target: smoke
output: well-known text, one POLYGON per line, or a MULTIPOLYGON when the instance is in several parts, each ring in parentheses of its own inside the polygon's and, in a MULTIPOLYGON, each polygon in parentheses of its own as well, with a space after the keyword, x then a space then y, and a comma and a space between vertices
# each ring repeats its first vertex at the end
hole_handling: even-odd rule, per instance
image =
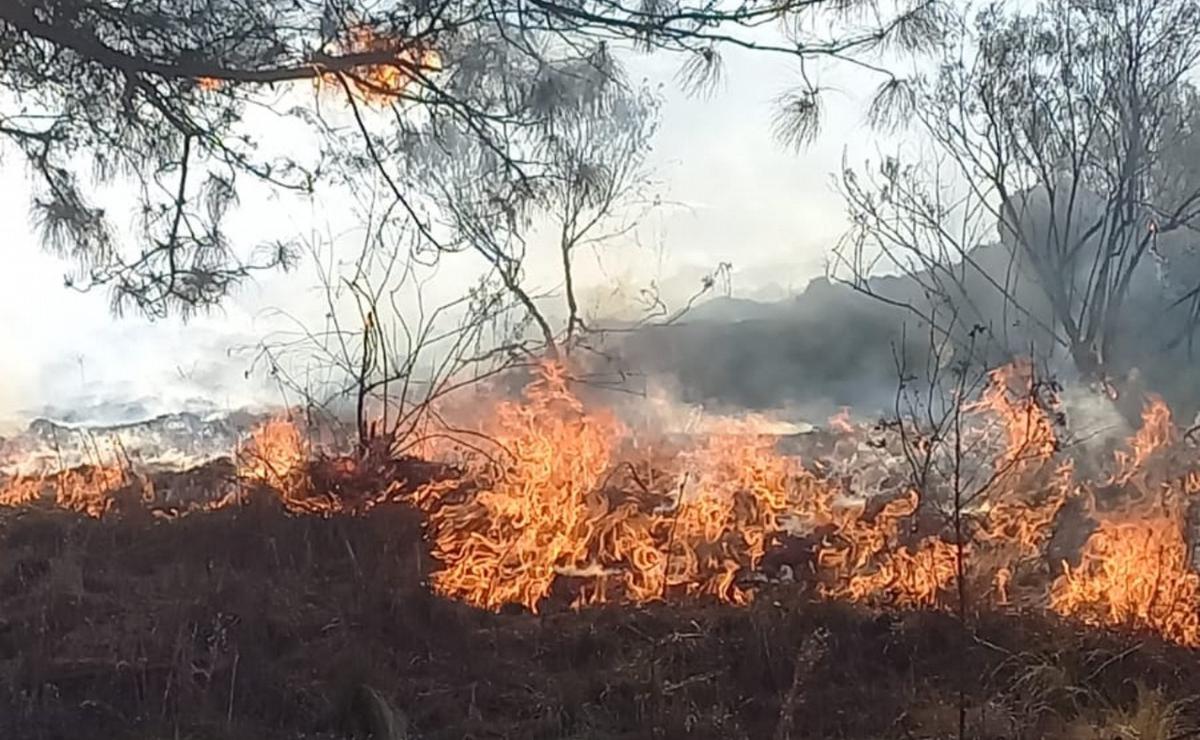
MULTIPOLYGON (((893 414, 901 374, 920 381, 927 377, 931 335, 928 327, 903 305, 934 306, 924 287, 929 277, 885 276, 871 280, 871 291, 890 300, 885 302, 824 278, 814 279, 801 293, 775 302, 720 296, 701 305, 673 326, 644 328, 622 341, 619 352, 628 365, 653 375, 669 376, 681 402, 716 409, 770 410, 815 423, 849 406, 859 418, 893 414)), ((1054 324, 1053 311, 1033 281, 1024 281, 1015 298, 1027 313, 1017 314, 999 292, 990 287, 983 273, 1010 268, 1009 253, 1001 244, 979 248, 973 256, 974 275, 968 274, 962 287, 976 313, 960 326, 959 344, 966 344, 968 331, 980 326, 973 349, 976 361, 991 367, 1031 353, 1041 373, 1066 388, 1062 401, 1074 434, 1082 444, 1102 446, 1128 436, 1147 393, 1158 393, 1179 413, 1190 414, 1200 398, 1188 372, 1188 356, 1184 347, 1165 349, 1180 329, 1180 319, 1167 313, 1159 290, 1143 275, 1133 282, 1117 345, 1131 361, 1121 381, 1124 393, 1115 403, 1081 377, 1073 359, 1045 328, 1054 324), (1145 317, 1161 317, 1149 325, 1145 317)))
POLYGON ((245 374, 247 360, 230 351, 232 344, 251 337, 232 334, 220 327, 197 325, 171 327, 135 325, 114 327, 77 340, 69 354, 49 354, 36 365, 40 374, 20 376, 3 369, 7 377, 17 376, 19 392, 4 400, 0 414, 11 421, 41 417, 72 423, 108 425, 141 420, 162 414, 180 411, 207 414, 268 405, 277 395, 263 377, 245 374))
POLYGON ((781 301, 759 301, 721 296, 701 305, 673 325, 642 329, 624 341, 619 352, 629 365, 650 374, 670 376, 681 400, 721 412, 741 410, 773 411, 796 420, 819 422, 849 406, 866 415, 877 414, 893 405, 897 381, 896 361, 905 341, 902 322, 882 305, 818 278, 800 294, 781 301))

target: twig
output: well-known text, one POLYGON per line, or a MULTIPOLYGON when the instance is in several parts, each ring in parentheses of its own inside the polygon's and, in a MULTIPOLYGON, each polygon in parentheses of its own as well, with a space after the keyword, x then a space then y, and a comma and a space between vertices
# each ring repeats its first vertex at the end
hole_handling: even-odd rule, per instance
POLYGON ((1083 684, 1089 683, 1096 678, 1106 669, 1115 663, 1120 661, 1142 648, 1145 643, 1138 643, 1115 655, 1106 660, 1084 679, 1083 684))
POLYGON ((662 690, 662 694, 668 694, 695 683, 708 681, 718 677, 722 672, 718 670, 714 670, 706 673, 693 675, 678 682, 664 682, 662 690))
POLYGON ((679 514, 682 504, 682 498, 688 478, 688 472, 685 471, 684 476, 680 483, 675 503, 673 515, 664 557, 663 576, 663 582, 660 596, 665 600, 669 579, 669 568, 675 535, 679 514))
POLYGON ((362 579, 362 574, 356 554, 348 538, 344 538, 344 543, 353 565, 356 577, 361 583, 362 579))
POLYGON ((826 651, 828 636, 828 631, 819 629, 812 634, 804 638, 798 650, 793 671, 793 678, 791 686, 780 708, 779 720, 773 738, 777 740, 790 740, 794 721, 795 710, 805 685, 815 666, 821 659, 826 651))
POLYGON ((229 690, 227 714, 227 727, 232 727, 234 701, 237 673, 240 660, 240 651, 235 651, 231 674, 229 690))
POLYGON ((1015 654, 1008 650, 977 635, 973 635, 973 640, 978 644, 990 649, 1004 654, 1012 658, 1015 654))

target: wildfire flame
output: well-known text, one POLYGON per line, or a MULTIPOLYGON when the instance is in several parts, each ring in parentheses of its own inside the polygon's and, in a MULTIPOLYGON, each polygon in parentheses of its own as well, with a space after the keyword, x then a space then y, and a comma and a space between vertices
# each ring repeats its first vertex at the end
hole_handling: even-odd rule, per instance
POLYGON ((77 468, 44 475, 16 476, 5 481, 0 480, 0 506, 7 507, 27 506, 49 498, 53 499, 57 507, 99 518, 111 508, 113 494, 129 482, 129 477, 123 469, 111 466, 86 465, 77 468))
POLYGON ((1142 425, 1130 441, 1131 451, 1116 451, 1116 471, 1110 481, 1118 485, 1124 485, 1144 466, 1147 460, 1154 452, 1174 444, 1178 439, 1178 433, 1172 421, 1170 410, 1160 397, 1152 397, 1142 413, 1142 425))
POLYGON ((1079 567, 1063 566, 1063 575, 1053 583, 1050 606, 1059 613, 1095 625, 1149 629, 1181 644, 1200 646, 1200 577, 1189 567, 1187 547, 1177 518, 1165 516, 1141 521, 1105 521, 1087 541, 1079 567))
MULTIPOLYGON (((415 44, 380 34, 368 25, 359 25, 349 30, 340 50, 347 55, 375 53, 390 55, 390 61, 360 65, 342 73, 356 96, 365 102, 373 104, 385 104, 403 95, 422 75, 442 70, 442 58, 439 52, 425 44, 415 44)), ((326 72, 315 78, 318 87, 327 86, 341 87, 338 73, 326 72)))
MULTIPOLYGON (((341 90, 341 79, 345 79, 357 98, 372 104, 385 104, 403 95, 424 74, 441 71, 443 65, 441 53, 424 43, 411 43, 381 34, 367 24, 361 24, 350 29, 338 47, 339 52, 348 56, 380 54, 389 58, 385 61, 360 64, 347 69, 330 70, 328 64, 313 62, 314 83, 319 89, 330 86, 341 90)), ((226 82, 217 77, 202 76, 195 78, 196 87, 202 91, 209 92, 220 90, 226 82)))
MULTIPOLYGON (((421 448, 453 465, 457 475, 412 487, 361 456, 324 456, 294 422, 281 416, 256 427, 235 457, 239 485, 271 492, 296 515, 356 514, 400 493, 423 513, 436 568, 431 580, 438 593, 492 611, 516 604, 535 613, 557 603, 578 608, 601 603, 703 598, 741 605, 752 600, 764 580, 795 583, 817 597, 903 608, 966 608, 961 595, 969 594, 971 608, 1043 608, 1088 625, 1153 631, 1180 644, 1200 646, 1200 576, 1192 568, 1187 525, 1200 479, 1188 456, 1171 454, 1182 442, 1162 399, 1149 398, 1139 428, 1097 481, 1084 478, 1058 442, 1055 399, 1042 391, 1027 363, 998 368, 975 400, 965 404, 964 435, 978 459, 979 498, 949 511, 945 483, 920 483, 906 473, 905 457, 872 437, 871 428, 843 412, 829 422, 835 451, 850 467, 783 454, 778 443, 785 427, 758 416, 708 418, 688 440, 633 433, 609 408, 586 402, 573 392, 567 367, 548 362, 539 367, 520 398, 473 409, 478 423, 470 445, 434 443, 421 448), (1070 558, 1050 561, 1053 536, 1072 516, 1092 523, 1070 558), (884 475, 854 469, 882 464, 884 475), (368 489, 355 499, 349 482, 368 489)), ((41 476, 16 476, 0 481, 0 507, 23 507, 45 502, 95 518, 110 514, 117 492, 142 485, 144 499, 153 487, 121 467, 87 466, 41 476)), ((236 505, 242 497, 228 495, 197 510, 236 505)))
POLYGON ((430 512, 430 527, 434 537, 433 554, 444 564, 433 580, 438 591, 488 609, 510 603, 522 604, 535 612, 557 577, 556 568, 586 565, 588 537, 598 518, 600 505, 595 496, 596 487, 610 463, 612 446, 620 427, 614 418, 606 414, 585 414, 579 401, 566 391, 566 382, 560 368, 549 368, 527 391, 525 404, 507 403, 499 405, 491 431, 498 445, 511 451, 512 462, 499 469, 490 463, 476 468, 478 490, 467 501, 442 504, 430 512))

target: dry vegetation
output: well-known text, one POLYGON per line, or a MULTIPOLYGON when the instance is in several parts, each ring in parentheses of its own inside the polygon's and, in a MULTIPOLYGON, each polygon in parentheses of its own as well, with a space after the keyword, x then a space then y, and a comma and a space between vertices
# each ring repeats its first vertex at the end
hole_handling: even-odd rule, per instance
MULTIPOLYGON (((975 396, 951 407, 956 423, 936 434, 905 421, 876 439, 842 417, 810 445, 807 465, 779 452, 752 419, 717 424, 698 445, 631 446, 606 408, 592 409, 568 390, 562 370, 547 366, 519 400, 499 400, 479 432, 512 458, 498 467, 490 456, 460 457, 453 467, 371 451, 338 457, 312 450, 295 426, 272 420, 237 455, 181 474, 96 467, 3 481, 0 506, 0 735, 27 738, 498 737, 521 738, 1148 738, 1180 740, 1200 732, 1200 707, 1195 707, 1198 583, 1188 555, 1188 505, 1198 487, 1191 454, 1161 403, 1147 405, 1144 427, 1098 469, 1102 486, 1074 471, 1057 444, 1055 424, 1017 365, 988 374, 975 396), (947 443, 962 433, 973 451, 949 459, 954 477, 940 478, 947 443)), ((451 457, 433 444, 426 457, 451 457)))
POLYGON ((1152 637, 1085 630, 1038 614, 985 614, 971 640, 962 645, 954 618, 942 612, 878 612, 846 604, 810 602, 794 588, 768 591, 747 608, 716 604, 612 606, 577 611, 550 607, 541 615, 483 612, 433 595, 423 582, 432 565, 423 550, 418 517, 404 505, 380 505, 367 516, 296 517, 265 501, 169 521, 124 516, 97 520, 58 510, 20 510, 3 515, 0 594, 0 732, 6 737, 210 738, 335 737, 348 736, 358 686, 370 686, 407 720, 409 737, 626 738, 660 737, 927 738, 955 736, 959 689, 965 692, 970 737, 1184 738, 1197 715, 1189 703, 1200 675, 1194 652, 1152 637))

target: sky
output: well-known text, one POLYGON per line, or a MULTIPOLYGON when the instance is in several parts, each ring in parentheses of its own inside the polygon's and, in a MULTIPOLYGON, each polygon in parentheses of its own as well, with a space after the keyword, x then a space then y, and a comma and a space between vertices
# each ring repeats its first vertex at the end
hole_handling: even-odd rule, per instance
MULTIPOLYGON (((832 86, 822 138, 809 150, 795 153, 779 144, 770 133, 775 96, 797 81, 798 69, 786 59, 743 52, 729 52, 721 84, 705 97, 688 97, 674 81, 678 57, 636 56, 627 63, 629 77, 663 85, 665 104, 650 163, 664 200, 676 205, 658 211, 622 244, 612 245, 588 273, 592 283, 642 285, 653 278, 677 296, 691 292, 701 274, 721 262, 732 262, 734 295, 772 300, 802 289, 809 280, 824 273, 824 258, 844 229, 843 205, 830 180, 847 150, 852 162, 874 154, 872 136, 863 129, 863 102, 879 80, 855 71, 823 72, 822 83, 832 86)), ((71 266, 41 251, 30 220, 27 169, 18 155, 0 158, 0 212, 5 228, 0 278, 0 404, 0 429, 51 409, 77 408, 102 401, 120 404, 145 401, 150 412, 184 408, 198 400, 226 409, 256 403, 269 388, 259 374, 246 378, 251 356, 236 349, 251 345, 272 327, 273 308, 304 316, 320 310, 313 267, 305 263, 298 272, 265 277, 245 286, 214 314, 191 319, 187 324, 175 319, 153 322, 136 315, 112 317, 103 292, 82 294, 63 288, 63 276, 71 266)), ((291 222, 300 232, 339 233, 329 214, 345 210, 331 203, 311 203, 285 214, 269 201, 252 200, 233 216, 232 237, 253 243, 257 232, 291 222), (278 219, 263 219, 262 213, 279 214, 278 219)), ((533 284, 552 290, 554 274, 530 274, 533 284)), ((443 278, 447 290, 457 290, 461 281, 443 278)))

